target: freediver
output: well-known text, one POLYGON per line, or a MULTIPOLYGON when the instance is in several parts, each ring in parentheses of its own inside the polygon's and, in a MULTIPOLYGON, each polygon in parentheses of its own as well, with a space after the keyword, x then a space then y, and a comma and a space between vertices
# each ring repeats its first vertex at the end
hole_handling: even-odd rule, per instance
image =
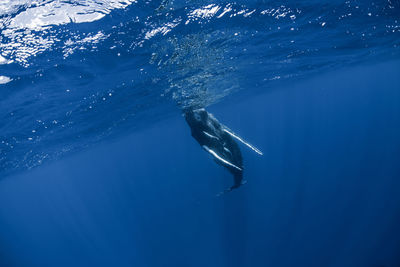
POLYGON ((202 147, 205 150, 213 156, 215 161, 220 165, 224 166, 234 176, 234 184, 224 192, 228 192, 239 187, 246 182, 243 179, 243 161, 241 152, 239 147, 235 140, 235 139, 243 143, 257 153, 262 155, 262 152, 242 139, 227 127, 219 122, 212 114, 207 112, 203 107, 199 109, 188 109, 184 111, 184 115, 187 122, 191 129, 191 135, 202 147))

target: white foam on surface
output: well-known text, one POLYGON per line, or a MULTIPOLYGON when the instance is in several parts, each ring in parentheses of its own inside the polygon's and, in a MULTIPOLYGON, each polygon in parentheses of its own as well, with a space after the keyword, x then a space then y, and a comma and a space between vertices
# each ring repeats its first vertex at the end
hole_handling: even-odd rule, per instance
POLYGON ((10 82, 11 80, 12 82, 12 79, 6 76, 0 76, 0 84, 6 84, 10 82))

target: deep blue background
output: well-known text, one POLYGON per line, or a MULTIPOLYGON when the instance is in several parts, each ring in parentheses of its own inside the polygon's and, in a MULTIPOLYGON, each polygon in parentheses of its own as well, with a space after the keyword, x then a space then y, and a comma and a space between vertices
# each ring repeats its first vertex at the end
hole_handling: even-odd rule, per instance
POLYGON ((400 265, 400 79, 400 61, 348 68, 272 89, 267 92, 249 95, 239 93, 208 109, 220 120, 264 152, 262 158, 242 146, 247 185, 222 197, 214 195, 233 183, 230 174, 211 159, 191 137, 189 129, 177 109, 176 115, 126 137, 102 143, 86 151, 0 181, 0 266, 261 266, 376 266, 396 267, 400 265))

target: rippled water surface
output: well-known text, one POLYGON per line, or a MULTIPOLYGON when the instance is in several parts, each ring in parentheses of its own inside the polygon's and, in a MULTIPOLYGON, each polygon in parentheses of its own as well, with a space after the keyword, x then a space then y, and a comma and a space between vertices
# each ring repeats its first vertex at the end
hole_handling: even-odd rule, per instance
POLYGON ((346 66, 381 61, 391 58, 399 58, 400 34, 400 5, 398 1, 256 1, 219 2, 215 1, 175 1, 93 0, 87 1, 9 0, 0 2, 0 176, 3 177, 14 171, 28 169, 72 151, 76 151, 105 138, 115 137, 152 123, 187 106, 208 106, 235 92, 242 91, 252 94, 267 90, 286 81, 292 81, 346 66))

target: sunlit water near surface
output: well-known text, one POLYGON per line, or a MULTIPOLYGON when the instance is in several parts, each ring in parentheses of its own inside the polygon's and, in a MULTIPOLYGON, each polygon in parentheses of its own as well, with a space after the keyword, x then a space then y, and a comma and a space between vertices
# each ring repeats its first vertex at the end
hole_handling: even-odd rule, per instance
POLYGON ((10 1, 0 3, 1 40, 0 45, 0 122, 0 175, 5 176, 12 172, 33 167, 72 151, 76 151, 106 138, 118 136, 178 112, 183 106, 207 106, 218 102, 225 97, 241 90, 254 94, 265 91, 286 81, 292 81, 351 65, 385 60, 399 55, 400 25, 399 1, 330 1, 323 3, 319 1, 243 1, 231 2, 191 1, 94 1, 10 1))
POLYGON ((8 1, 0 2, 0 266, 291 266, 332 266, 400 267, 400 179, 400 3, 396 1, 244 1, 229 2, 195 1, 49 1, 8 1), (213 162, 192 138, 180 111, 187 107, 205 107, 223 123, 264 152, 262 157, 243 147, 246 186, 217 199, 214 195, 232 184, 231 174, 213 162))

